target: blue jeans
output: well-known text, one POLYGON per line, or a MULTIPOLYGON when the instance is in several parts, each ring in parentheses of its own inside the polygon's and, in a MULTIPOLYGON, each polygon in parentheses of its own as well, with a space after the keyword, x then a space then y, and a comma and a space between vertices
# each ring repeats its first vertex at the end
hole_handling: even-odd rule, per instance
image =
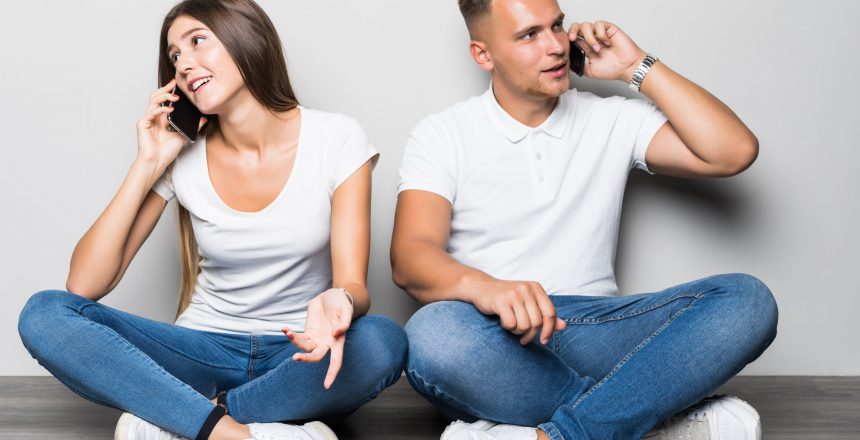
POLYGON ((347 416, 399 379, 406 359, 407 341, 402 328, 388 317, 364 316, 354 321, 346 336, 342 368, 329 391, 322 388, 329 361, 311 364, 292 361, 291 356, 298 351, 285 336, 227 334, 199 331, 138 317, 63 291, 45 291, 32 296, 21 313, 18 329, 24 345, 38 362, 74 392, 97 403, 130 412, 163 428, 191 439, 195 438, 215 406, 210 400, 223 390, 228 390, 226 403, 230 416, 242 423, 317 419, 337 420, 347 416))
POLYGON ((501 328, 497 317, 482 315, 469 303, 447 301, 432 303, 419 310, 406 325, 409 342, 407 377, 412 386, 449 418, 471 421, 477 418, 518 425, 538 427, 554 440, 615 439, 638 439, 656 424, 709 395, 748 364, 757 358, 775 338, 778 312, 774 297, 764 283, 749 275, 733 274, 709 277, 654 293, 615 297, 551 296, 559 317, 568 324, 565 330, 555 333, 546 347, 537 341, 521 346, 516 336, 501 328))

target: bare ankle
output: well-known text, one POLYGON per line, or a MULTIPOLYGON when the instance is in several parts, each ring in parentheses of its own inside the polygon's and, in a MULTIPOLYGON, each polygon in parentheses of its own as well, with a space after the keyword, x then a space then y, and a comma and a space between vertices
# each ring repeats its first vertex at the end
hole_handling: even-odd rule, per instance
POLYGON ((540 440, 550 440, 548 436, 542 430, 538 428, 537 430, 536 428, 537 434, 537 439, 540 440))

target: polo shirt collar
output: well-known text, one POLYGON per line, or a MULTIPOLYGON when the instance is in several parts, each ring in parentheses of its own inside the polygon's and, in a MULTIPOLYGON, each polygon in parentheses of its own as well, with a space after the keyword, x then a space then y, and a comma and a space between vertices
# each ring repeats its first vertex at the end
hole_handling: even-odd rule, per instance
POLYGON ((569 116, 569 97, 567 93, 561 95, 552 113, 542 124, 534 128, 528 126, 521 123, 508 114, 500 105, 494 96, 492 83, 482 98, 486 114, 494 127, 506 137, 511 143, 516 143, 523 139, 530 131, 539 130, 553 137, 561 139, 571 118, 569 116))

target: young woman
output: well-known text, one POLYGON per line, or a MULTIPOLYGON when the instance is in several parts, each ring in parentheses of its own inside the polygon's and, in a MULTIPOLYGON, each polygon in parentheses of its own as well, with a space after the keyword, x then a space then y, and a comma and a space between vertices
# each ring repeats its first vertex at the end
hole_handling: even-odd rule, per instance
POLYGON ((358 124, 347 117, 300 107, 290 85, 279 39, 267 15, 251 0, 187 0, 174 7, 165 18, 160 39, 159 80, 163 86, 152 94, 147 112, 137 125, 138 155, 116 196, 74 249, 66 291, 45 291, 34 295, 23 309, 18 327, 24 344, 40 364, 76 393, 93 401, 127 411, 118 422, 116 438, 269 439, 335 439, 333 432, 318 420, 300 426, 268 422, 342 419, 399 379, 407 347, 404 331, 388 317, 364 316, 371 303, 365 285, 369 248, 371 171, 377 155, 358 124), (179 316, 174 325, 144 319, 97 303, 115 287, 168 204, 174 198, 179 205, 183 268, 179 316), (176 101, 175 86, 205 115, 197 142, 188 144, 167 126, 166 116, 173 111, 165 102, 176 101))

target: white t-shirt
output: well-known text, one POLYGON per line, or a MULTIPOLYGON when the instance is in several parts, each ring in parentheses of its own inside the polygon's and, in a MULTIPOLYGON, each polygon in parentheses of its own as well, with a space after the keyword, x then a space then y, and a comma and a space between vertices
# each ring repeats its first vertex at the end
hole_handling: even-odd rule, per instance
POLYGON ((375 164, 378 154, 357 122, 345 116, 300 107, 301 115, 299 139, 293 168, 281 193, 264 209, 251 213, 233 210, 219 198, 209 178, 205 138, 187 146, 152 189, 169 202, 174 197, 189 211, 202 262, 190 306, 177 318, 176 324, 204 331, 247 334, 280 334, 283 326, 300 331, 304 330, 308 301, 332 286, 330 243, 331 200, 336 188, 371 158, 375 164))
POLYGON ((441 195, 452 204, 451 230, 447 250, 458 262, 480 270, 498 279, 539 282, 550 295, 618 295, 614 266, 622 199, 629 172, 634 166, 649 172, 645 163, 645 151, 655 133, 668 119, 650 102, 619 97, 603 98, 573 89, 561 96, 555 109, 545 122, 534 128, 521 124, 504 111, 496 101, 491 87, 488 91, 424 119, 413 129, 404 152, 398 191, 423 190, 441 195))

